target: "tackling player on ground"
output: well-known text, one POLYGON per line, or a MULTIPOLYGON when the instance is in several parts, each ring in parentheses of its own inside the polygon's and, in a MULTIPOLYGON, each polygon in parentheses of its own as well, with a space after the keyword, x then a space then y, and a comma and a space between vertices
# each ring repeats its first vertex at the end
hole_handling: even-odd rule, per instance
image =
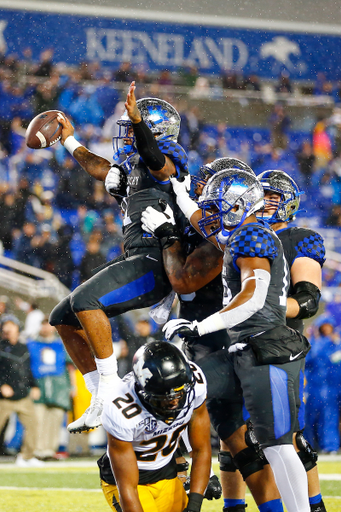
POLYGON ((133 371, 120 382, 110 402, 105 402, 102 419, 108 438, 108 447, 107 454, 99 460, 102 488, 108 502, 113 511, 134 512, 183 512, 200 512, 204 492, 208 484, 211 461, 210 424, 205 402, 206 398, 206 383, 203 374, 195 364, 187 361, 180 350, 174 345, 164 342, 151 342, 141 347, 133 358, 133 371), (174 456, 181 434, 187 427, 193 452, 192 461, 190 493, 188 499, 181 482, 177 475, 177 468, 174 456), (109 457, 115 480, 106 470, 105 458, 109 457))

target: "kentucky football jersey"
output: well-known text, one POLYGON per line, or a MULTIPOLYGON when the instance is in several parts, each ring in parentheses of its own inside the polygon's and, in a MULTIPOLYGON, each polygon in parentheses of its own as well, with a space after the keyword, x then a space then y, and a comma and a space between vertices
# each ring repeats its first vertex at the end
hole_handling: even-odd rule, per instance
POLYGON ((267 258, 271 265, 271 279, 264 307, 242 323, 235 326, 228 331, 232 344, 241 341, 249 336, 257 334, 278 326, 285 324, 287 292, 289 284, 289 272, 287 263, 284 257, 282 245, 276 234, 267 223, 260 222, 243 225, 235 230, 229 238, 225 248, 222 275, 224 290, 223 306, 226 306, 241 290, 240 271, 236 263, 237 259, 241 257, 252 257, 267 258))
POLYGON ((132 371, 121 381, 112 401, 105 403, 102 415, 102 424, 105 430, 114 437, 123 441, 131 442, 136 455, 139 470, 155 470, 166 466, 171 460, 177 447, 181 435, 189 423, 194 410, 202 405, 206 399, 206 379, 197 365, 190 363, 195 377, 195 385, 193 390, 187 394, 186 401, 183 409, 179 412, 178 417, 172 423, 168 424, 161 420, 155 418, 143 404, 135 391, 135 380, 132 371))
MULTIPOLYGON (((313 259, 322 267, 325 260, 325 250, 323 238, 316 232, 310 229, 298 227, 288 227, 276 232, 282 243, 285 256, 290 269, 297 258, 306 257, 313 259)), ((296 329, 303 333, 303 320, 299 319, 287 319, 287 325, 292 328, 296 329)), ((290 283, 288 294, 289 298, 293 293, 293 285, 290 283)))

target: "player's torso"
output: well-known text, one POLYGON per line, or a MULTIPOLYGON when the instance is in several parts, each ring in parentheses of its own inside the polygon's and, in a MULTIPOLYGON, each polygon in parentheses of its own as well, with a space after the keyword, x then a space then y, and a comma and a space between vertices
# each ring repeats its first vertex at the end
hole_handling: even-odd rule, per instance
POLYGON ((240 272, 236 264, 237 257, 249 257, 253 256, 266 257, 271 263, 271 279, 264 307, 253 315, 247 320, 228 330, 233 344, 250 336, 270 329, 285 324, 286 302, 289 283, 289 272, 287 263, 285 259, 281 243, 275 233, 269 226, 258 223, 241 226, 231 236, 225 249, 222 276, 224 291, 224 298, 223 302, 225 306, 240 292, 241 288, 240 272), (256 245, 258 247, 257 251, 253 252, 256 245))
MULTIPOLYGON (((308 257, 318 262, 322 267, 325 255, 325 250, 322 237, 314 231, 310 229, 298 227, 290 227, 280 230, 276 233, 282 243, 284 254, 290 270, 296 258, 304 257, 308 257)), ((287 325, 302 332, 304 327, 303 320, 299 319, 287 319, 287 325)), ((293 293, 293 286, 290 279, 290 284, 288 294, 290 297, 293 293)))
POLYGON ((139 399, 135 390, 133 373, 128 374, 122 382, 120 390, 110 404, 106 404, 103 416, 103 425, 106 430, 115 437, 122 440, 131 442, 135 452, 139 470, 155 470, 166 466, 172 458, 177 447, 181 434, 186 428, 192 416, 194 408, 202 404, 206 396, 206 382, 199 369, 195 366, 197 379, 194 390, 196 398, 189 404, 187 399, 188 407, 184 406, 184 412, 180 412, 178 418, 169 425, 163 421, 155 418, 144 406, 139 399))

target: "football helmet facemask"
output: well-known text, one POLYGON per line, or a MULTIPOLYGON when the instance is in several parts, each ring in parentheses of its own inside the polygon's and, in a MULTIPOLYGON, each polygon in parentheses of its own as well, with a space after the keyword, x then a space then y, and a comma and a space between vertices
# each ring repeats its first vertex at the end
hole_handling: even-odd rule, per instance
POLYGON ((232 233, 236 229, 243 223, 246 218, 260 209, 264 206, 264 193, 261 185, 254 174, 243 170, 233 169, 225 169, 214 174, 208 181, 203 190, 202 194, 198 200, 198 204, 202 211, 202 218, 199 222, 199 226, 203 234, 206 238, 216 234, 219 242, 226 243, 227 239, 232 233))
POLYGON ((198 185, 204 186, 210 177, 216 173, 222 170, 234 168, 234 169, 243 170, 255 176, 254 172, 249 165, 242 161, 236 158, 224 157, 217 159, 210 163, 202 166, 199 171, 198 176, 191 176, 191 185, 193 185, 195 191, 198 185))
MULTIPOLYGON (((167 101, 155 98, 142 98, 136 102, 138 108, 144 121, 151 130, 157 140, 170 140, 176 142, 179 134, 181 118, 176 109, 170 104, 167 101)), ((133 133, 129 133, 129 128, 131 128, 131 123, 126 110, 117 122, 119 129, 119 136, 113 137, 114 155, 115 161, 122 155, 131 155, 137 151, 133 133)))
POLYGON ((261 218, 270 224, 281 222, 289 222, 294 220, 295 216, 298 211, 300 203, 300 197, 303 193, 298 187, 294 180, 286 173, 280 170, 270 170, 262 173, 257 177, 263 187, 264 191, 274 192, 280 195, 280 202, 270 200, 266 198, 266 204, 272 207, 276 208, 276 210, 272 215, 268 215, 263 211, 258 212, 258 217, 261 218))
POLYGON ((183 353, 174 345, 166 342, 155 342, 153 341, 142 346, 135 354, 133 358, 133 372, 135 379, 135 387, 140 400, 153 415, 156 419, 161 420, 168 424, 172 423, 175 419, 179 419, 185 416, 190 408, 195 396, 194 389, 194 385, 195 381, 193 373, 183 353))

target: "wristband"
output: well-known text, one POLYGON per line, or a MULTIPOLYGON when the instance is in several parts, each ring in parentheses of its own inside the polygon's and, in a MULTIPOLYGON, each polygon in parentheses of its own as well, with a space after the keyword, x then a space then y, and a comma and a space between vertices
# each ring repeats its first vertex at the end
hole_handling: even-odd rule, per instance
POLYGON ((190 493, 186 509, 190 512, 200 512, 202 504, 203 499, 203 495, 202 495, 198 493, 190 493))
POLYGON ((77 148, 83 146, 73 137, 75 136, 68 136, 64 143, 65 150, 66 148, 70 154, 73 155, 74 152, 77 148))

